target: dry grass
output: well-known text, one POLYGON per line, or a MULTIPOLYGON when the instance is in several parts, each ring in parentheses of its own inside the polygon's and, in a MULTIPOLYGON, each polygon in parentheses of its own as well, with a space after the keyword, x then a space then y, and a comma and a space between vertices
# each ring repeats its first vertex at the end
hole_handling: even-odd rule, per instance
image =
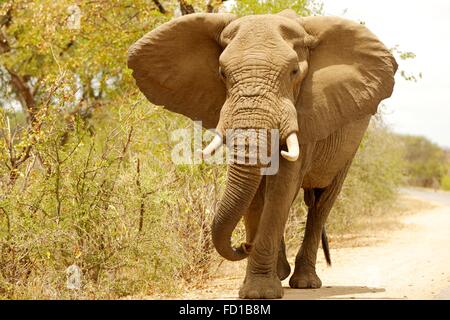
POLYGON ((337 248, 346 247, 354 247, 369 246, 381 241, 377 234, 395 231, 404 227, 400 220, 402 216, 413 214, 417 212, 433 209, 435 205, 429 202, 401 194, 389 209, 390 210, 383 209, 373 215, 367 216, 359 216, 354 222, 351 229, 344 232, 333 234, 330 237, 330 245, 337 248))

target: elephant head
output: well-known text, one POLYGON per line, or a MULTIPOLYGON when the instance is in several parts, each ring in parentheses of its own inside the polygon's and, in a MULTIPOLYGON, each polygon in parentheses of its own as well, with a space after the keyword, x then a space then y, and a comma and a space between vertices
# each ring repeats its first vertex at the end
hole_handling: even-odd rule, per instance
MULTIPOLYGON (((286 10, 278 14, 246 16, 239 18, 231 14, 193 14, 177 18, 156 28, 135 43, 129 50, 128 66, 133 70, 133 75, 139 88, 151 102, 195 120, 201 120, 205 128, 216 128, 217 136, 203 152, 207 155, 220 146, 227 129, 279 129, 280 146, 287 146, 287 150, 280 150, 283 157, 290 161, 296 161, 299 156, 299 146, 323 139, 346 124, 375 113, 379 102, 392 94, 397 65, 389 51, 369 30, 362 25, 336 17, 299 17, 292 11, 286 10)), ((227 184, 213 223, 212 234, 215 247, 222 256, 230 260, 239 260, 246 257, 252 244, 244 244, 237 248, 233 248, 230 241, 232 232, 251 202, 262 180, 260 172, 256 166, 232 163, 229 167, 227 184)))

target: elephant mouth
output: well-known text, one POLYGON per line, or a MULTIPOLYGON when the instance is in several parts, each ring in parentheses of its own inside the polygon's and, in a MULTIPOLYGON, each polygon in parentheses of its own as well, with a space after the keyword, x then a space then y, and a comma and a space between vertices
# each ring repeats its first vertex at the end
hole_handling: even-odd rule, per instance
MULTIPOLYGON (((231 150, 233 150, 233 157, 240 159, 244 158, 250 160, 254 159, 255 157, 260 158, 267 155, 272 156, 272 152, 278 150, 283 158, 294 163, 299 157, 300 153, 299 144, 296 131, 289 134, 285 141, 286 150, 283 148, 272 149, 273 139, 272 143, 268 142, 272 139, 265 138, 261 138, 262 134, 256 129, 242 129, 234 130, 230 129, 226 134, 227 140, 227 147, 231 150), (237 141, 234 138, 230 139, 228 138, 237 136, 242 136, 241 142, 237 141), (236 132, 240 132, 237 135, 236 132)), ((202 156, 205 158, 211 157, 224 143, 224 137, 219 133, 217 133, 213 139, 201 152, 202 156)), ((263 133, 266 130, 262 130, 263 133)))
POLYGON ((261 94, 259 92, 256 92, 252 93, 241 93, 240 96, 245 98, 252 97, 259 97, 261 94))
MULTIPOLYGON (((260 150, 269 151, 271 157, 280 155, 285 159, 289 161, 296 161, 299 157, 300 152, 297 134, 298 130, 297 111, 291 99, 283 96, 278 96, 274 93, 261 95, 261 90, 258 85, 254 85, 253 91, 247 88, 236 94, 231 94, 227 99, 222 107, 214 138, 201 152, 204 158, 208 158, 214 153, 226 142, 227 148, 233 152, 246 150, 251 152, 251 150, 260 150), (286 148, 280 148, 281 145, 286 148)), ((240 158, 243 158, 241 153, 240 158)))

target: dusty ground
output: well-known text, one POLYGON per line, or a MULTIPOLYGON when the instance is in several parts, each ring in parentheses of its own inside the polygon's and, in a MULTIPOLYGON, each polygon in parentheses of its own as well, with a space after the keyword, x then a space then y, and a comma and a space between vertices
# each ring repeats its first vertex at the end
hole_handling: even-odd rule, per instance
MULTIPOLYGON (((287 278, 284 282, 284 299, 450 299, 450 212, 450 193, 428 191, 419 189, 404 189, 402 202, 413 204, 414 214, 402 214, 397 220, 397 228, 387 227, 368 235, 363 239, 357 236, 350 236, 346 239, 337 240, 331 250, 333 267, 327 267, 320 253, 316 271, 323 281, 323 287, 319 289, 289 289, 287 278), (351 246, 341 244, 352 243, 351 246)), ((205 289, 191 290, 184 295, 172 298, 191 299, 234 299, 245 272, 245 261, 237 263, 224 262, 218 270, 217 275, 205 289)), ((290 261, 292 267, 294 258, 292 254, 290 261)))

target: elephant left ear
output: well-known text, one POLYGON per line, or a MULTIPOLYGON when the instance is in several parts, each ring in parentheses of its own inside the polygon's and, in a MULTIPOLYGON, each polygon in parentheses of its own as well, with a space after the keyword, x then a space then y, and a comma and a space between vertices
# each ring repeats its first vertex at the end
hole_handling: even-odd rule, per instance
POLYGON ((219 75, 219 57, 223 49, 219 44, 218 40, 222 31, 236 16, 229 14, 196 13, 183 16, 172 20, 151 31, 131 46, 128 52, 128 67, 133 70, 133 75, 139 88, 151 103, 162 105, 174 112, 182 114, 194 120, 201 120, 205 128, 214 128, 218 122, 220 111, 226 97, 226 91, 225 86, 219 75))
POLYGON ((315 16, 303 18, 297 17, 297 20, 309 35, 315 39, 314 44, 310 49, 309 68, 308 74, 302 83, 296 105, 298 115, 300 144, 323 139, 335 131, 349 123, 376 113, 379 104, 382 100, 391 96, 394 84, 394 76, 397 69, 397 63, 392 55, 382 42, 362 24, 336 17, 315 16))

